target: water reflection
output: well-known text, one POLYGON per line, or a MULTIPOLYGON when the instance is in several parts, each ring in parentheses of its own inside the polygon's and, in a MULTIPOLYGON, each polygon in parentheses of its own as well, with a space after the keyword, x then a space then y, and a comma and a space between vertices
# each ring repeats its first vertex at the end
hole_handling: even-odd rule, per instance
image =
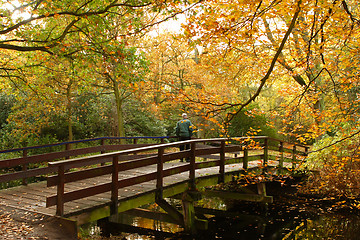
MULTIPOLYGON (((277 203, 267 205, 252 203, 226 202, 218 198, 206 198, 198 202, 198 206, 207 209, 214 209, 223 210, 218 214, 203 213, 209 220, 209 230, 201 232, 195 236, 189 236, 183 233, 183 228, 179 225, 122 214, 119 215, 117 221, 122 224, 117 226, 111 233, 112 237, 104 238, 99 238, 101 228, 94 223, 86 228, 91 230, 89 235, 95 239, 123 239, 134 240, 165 239, 169 240, 182 239, 196 239, 200 240, 221 239, 240 239, 252 240, 265 239, 274 240, 281 239, 285 240, 292 239, 341 239, 352 240, 359 239, 360 233, 360 217, 355 214, 327 213, 317 214, 301 207, 295 205, 291 206, 285 204, 277 203)), ((156 211, 162 211, 156 204, 147 206, 147 208, 156 211)), ((180 208, 180 202, 171 202, 180 208)))
POLYGON ((349 240, 356 240, 360 238, 360 220, 359 216, 355 215, 326 214, 321 216, 317 219, 313 220, 309 219, 305 220, 306 227, 295 232, 289 239, 315 239, 313 240, 322 239, 331 239, 342 240, 340 239, 349 240))

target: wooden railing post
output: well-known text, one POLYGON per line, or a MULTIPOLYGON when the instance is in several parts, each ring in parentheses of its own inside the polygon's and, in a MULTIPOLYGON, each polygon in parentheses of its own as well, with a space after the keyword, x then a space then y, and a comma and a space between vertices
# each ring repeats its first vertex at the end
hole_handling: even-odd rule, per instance
MULTIPOLYGON (((67 151, 71 150, 71 144, 70 143, 66 143, 65 148, 66 152, 67 151)), ((68 156, 66 156, 65 159, 70 159, 70 157, 68 156)))
MULTIPOLYGON (((133 143, 135 146, 138 142, 138 139, 136 138, 133 139, 133 143)), ((134 155, 137 155, 137 153, 134 153, 134 155)))
MULTIPOLYGON (((105 143, 105 139, 103 138, 102 138, 100 143, 103 148, 100 153, 103 154, 106 152, 104 148, 105 143)), ((99 164, 102 166, 103 166, 106 164, 104 163, 99 164)))
POLYGON ((264 140, 264 160, 263 165, 265 169, 268 165, 268 156, 269 144, 269 140, 270 139, 266 138, 264 140))
POLYGON ((195 180, 195 156, 196 144, 197 143, 193 142, 191 144, 190 155, 190 170, 189 174, 190 182, 190 187, 192 190, 196 189, 195 180))
POLYGON ((156 194, 156 198, 158 199, 162 199, 163 197, 162 193, 163 189, 163 175, 164 177, 163 168, 163 163, 164 147, 163 149, 162 147, 158 149, 158 158, 157 169, 157 173, 156 194))
POLYGON ((112 205, 111 210, 111 214, 113 214, 117 213, 118 203, 118 191, 119 187, 118 184, 119 178, 118 180, 119 165, 118 161, 120 156, 116 155, 112 157, 112 180, 111 195, 111 199, 112 205))
POLYGON ((225 140, 223 140, 221 141, 220 156, 220 167, 219 169, 220 177, 219 181, 221 182, 224 182, 225 178, 225 140))
MULTIPOLYGON (((104 146, 105 144, 105 139, 102 138, 100 142, 101 146, 105 147, 104 146)), ((103 148, 100 153, 103 154, 105 153, 105 149, 103 148)))
POLYGON ((305 154, 304 152, 306 158, 307 155, 308 156, 309 147, 305 146, 305 154))
POLYGON ((292 169, 295 169, 297 160, 296 155, 296 145, 293 146, 292 161, 292 169))
POLYGON ((284 157, 284 144, 281 140, 280 142, 279 147, 280 156, 279 163, 279 169, 281 170, 283 169, 284 157))
POLYGON ((61 216, 65 215, 64 214, 64 192, 65 178, 64 180, 65 174, 65 165, 61 164, 58 168, 58 176, 57 195, 57 200, 56 215, 61 216))
POLYGON ((244 147, 243 153, 244 151, 243 162, 243 167, 245 170, 248 169, 248 149, 246 145, 244 147))
MULTIPOLYGON (((26 172, 28 169, 28 165, 27 160, 26 162, 22 167, 22 171, 26 172)), ((27 149, 24 149, 23 152, 23 158, 26 159, 27 157, 27 149)), ((22 183, 23 185, 27 185, 27 179, 26 177, 22 179, 22 183)))

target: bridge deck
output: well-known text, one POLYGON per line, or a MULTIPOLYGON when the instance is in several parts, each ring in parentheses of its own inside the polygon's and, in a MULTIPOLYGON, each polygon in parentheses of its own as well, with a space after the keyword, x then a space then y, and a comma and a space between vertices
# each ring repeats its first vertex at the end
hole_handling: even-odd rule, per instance
POLYGON ((187 191, 191 180, 191 187, 199 188, 216 184, 220 181, 225 182, 231 181, 234 174, 238 174, 244 171, 243 166, 252 170, 261 171, 268 166, 275 166, 288 168, 296 166, 296 162, 306 155, 308 148, 303 146, 289 145, 281 141, 259 136, 252 139, 256 142, 247 143, 248 138, 243 139, 247 146, 227 144, 228 139, 201 139, 139 147, 135 144, 131 147, 119 145, 114 146, 104 145, 89 148, 69 150, 47 154, 28 156, 25 149, 22 157, 0 161, 3 169, 20 165, 23 171, 0 175, 0 182, 5 182, 27 178, 34 176, 42 176, 57 173, 53 176, 49 176, 47 181, 0 190, 0 205, 16 208, 49 216, 62 216, 79 225, 90 222, 110 216, 117 210, 122 212, 154 202, 158 199, 170 197, 187 191), (48 162, 48 166, 36 169, 27 169, 28 164, 39 163, 48 162), (191 144, 191 150, 179 152, 177 147, 182 144, 191 144), (192 163, 179 162, 179 158, 190 158, 192 163), (83 154, 100 152, 102 153, 83 157, 83 154), (203 163, 199 163, 200 159, 210 159, 203 163), (268 144, 270 140, 275 141, 272 145, 268 144), (67 160, 52 161, 65 158, 67 160))
MULTIPOLYGON (((46 208, 46 197, 52 195, 56 194, 56 186, 52 187, 47 187, 45 181, 24 186, 20 186, 2 190, 0 192, 0 204, 47 215, 54 216, 56 212, 56 206, 46 208)), ((76 201, 65 203, 65 210, 64 215, 75 215, 78 213, 84 212, 97 206, 97 207, 109 205, 111 196, 110 192, 108 192, 76 201)), ((139 195, 156 190, 156 180, 151 181, 125 188, 119 190, 119 200, 139 195)), ((65 190, 66 192, 80 189, 84 186, 93 186, 107 182, 111 179, 111 174, 99 177, 93 178, 91 180, 79 181, 75 183, 70 183, 66 185, 65 190)), ((152 165, 146 167, 120 172, 119 176, 119 180, 137 176, 149 173, 156 172, 156 165, 152 165)), ((164 178, 164 187, 189 179, 189 172, 183 173, 164 178)), ((215 175, 219 173, 219 167, 214 167, 210 168, 196 170, 196 177, 211 175, 215 175)), ((230 171, 234 171, 242 169, 242 163, 238 164, 226 165, 226 172, 230 171)), ((164 169, 187 164, 177 161, 164 164, 164 169)), ((253 161, 252 165, 257 163, 253 161)))

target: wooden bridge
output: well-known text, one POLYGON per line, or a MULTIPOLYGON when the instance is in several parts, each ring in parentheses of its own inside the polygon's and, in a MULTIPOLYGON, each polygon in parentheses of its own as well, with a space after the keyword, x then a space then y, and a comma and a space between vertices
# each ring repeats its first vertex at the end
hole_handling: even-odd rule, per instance
MULTIPOLYGON (((235 175, 239 177, 254 172, 264 173, 271 168, 278 172, 285 168, 295 169, 299 162, 303 161, 308 151, 308 147, 267 137, 235 138, 197 139, 181 142, 164 143, 169 137, 140 137, 126 138, 133 142, 125 145, 117 142, 120 138, 105 137, 103 138, 91 139, 50 145, 0 151, 0 154, 14 152, 21 157, 0 160, 0 168, 3 173, 0 177, 0 182, 3 188, 0 192, 0 204, 50 216, 56 216, 69 222, 73 225, 76 233, 77 226, 111 216, 118 213, 126 212, 141 216, 145 215, 145 210, 138 208, 144 205, 156 202, 166 213, 167 218, 183 226, 188 231, 194 231, 195 226, 206 228, 206 220, 197 219, 194 215, 194 209, 193 202, 198 199, 200 190, 206 187, 233 180, 235 175), (183 204, 183 211, 179 211, 168 203, 165 199, 180 196, 183 204), (44 148, 58 148, 51 152, 39 154, 29 154, 44 148), (182 144, 188 144, 192 147, 188 150, 179 152, 178 147, 182 144), (84 148, 76 146, 85 142, 92 146, 84 148), (150 140, 160 140, 160 143, 146 143, 150 140), (179 159, 189 159, 180 163, 179 159), (47 180, 35 182, 33 180, 47 180)), ((268 201, 265 190, 259 189, 259 195, 242 195, 243 199, 259 201, 268 201)))

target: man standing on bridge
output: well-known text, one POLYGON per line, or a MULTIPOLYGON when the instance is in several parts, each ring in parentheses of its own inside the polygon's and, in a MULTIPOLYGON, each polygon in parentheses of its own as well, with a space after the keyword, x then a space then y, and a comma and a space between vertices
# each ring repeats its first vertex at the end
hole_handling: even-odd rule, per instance
MULTIPOLYGON (((194 127, 190 120, 189 121, 188 117, 186 113, 183 113, 182 116, 182 120, 178 121, 176 125, 176 136, 177 136, 179 141, 181 141, 190 140, 193 133, 194 127)), ((186 144, 184 145, 180 145, 180 151, 186 150, 190 149, 190 144, 186 144)), ((191 160, 188 158, 186 158, 186 161, 188 162, 191 160)), ((183 162, 183 158, 179 161, 183 162)))

